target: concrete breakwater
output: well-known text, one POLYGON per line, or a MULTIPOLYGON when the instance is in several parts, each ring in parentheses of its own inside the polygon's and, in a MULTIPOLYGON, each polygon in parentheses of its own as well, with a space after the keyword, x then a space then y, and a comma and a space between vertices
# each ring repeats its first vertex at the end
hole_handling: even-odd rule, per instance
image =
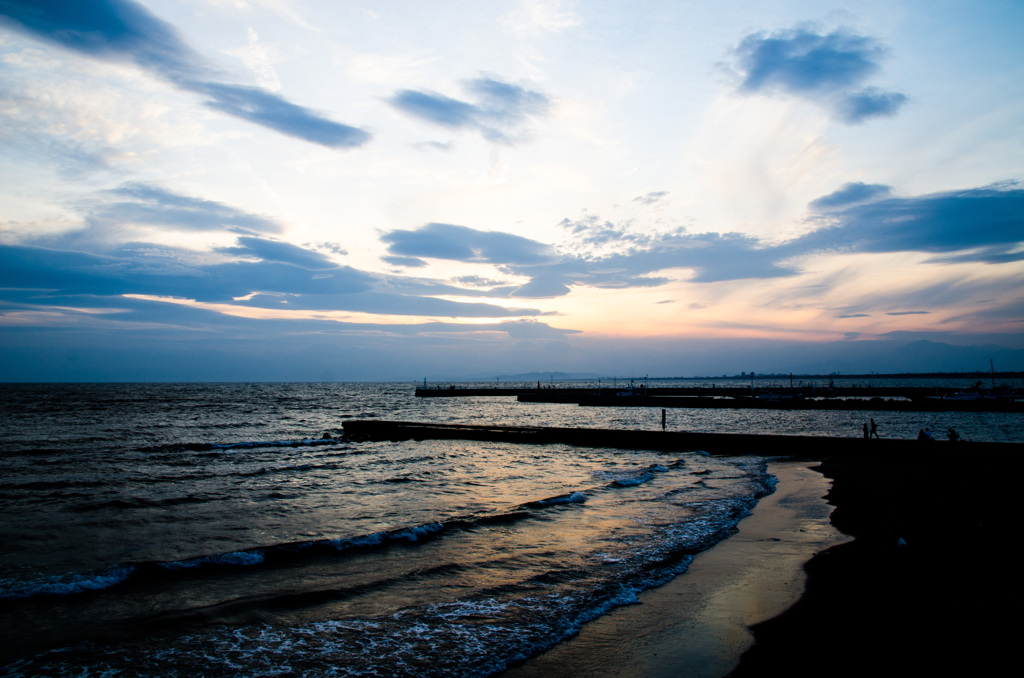
POLYGON ((344 423, 345 436, 357 440, 408 440, 441 439, 493 441, 527 444, 566 444, 580 446, 684 452, 702 451, 718 455, 790 456, 807 459, 822 459, 827 457, 853 455, 865 457, 914 456, 973 453, 1024 455, 1024 443, 920 441, 900 439, 875 439, 757 434, 698 433, 692 432, 574 428, 471 425, 377 420, 349 420, 344 423))

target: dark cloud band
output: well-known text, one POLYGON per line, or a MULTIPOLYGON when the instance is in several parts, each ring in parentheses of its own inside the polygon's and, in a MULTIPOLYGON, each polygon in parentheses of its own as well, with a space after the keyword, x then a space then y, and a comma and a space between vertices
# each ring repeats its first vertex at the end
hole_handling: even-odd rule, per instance
POLYGON ((793 260, 818 252, 851 252, 874 253, 907 251, 949 253, 931 263, 954 263, 965 261, 995 264, 1024 259, 1024 190, 1006 186, 906 198, 893 198, 887 185, 851 183, 811 203, 822 226, 806 235, 781 244, 767 244, 751 236, 733 233, 687 233, 682 230, 654 235, 640 234, 592 216, 560 223, 582 245, 600 248, 615 245, 618 251, 604 255, 566 254, 544 244, 517 236, 446 224, 428 224, 416 230, 396 230, 382 236, 396 265, 410 260, 420 266, 427 258, 491 264, 508 274, 529 277, 528 284, 492 286, 488 296, 540 298, 566 295, 574 285, 602 288, 653 287, 668 283, 670 278, 653 274, 672 269, 688 269, 693 272, 688 281, 704 283, 792 276, 801 272, 793 260))

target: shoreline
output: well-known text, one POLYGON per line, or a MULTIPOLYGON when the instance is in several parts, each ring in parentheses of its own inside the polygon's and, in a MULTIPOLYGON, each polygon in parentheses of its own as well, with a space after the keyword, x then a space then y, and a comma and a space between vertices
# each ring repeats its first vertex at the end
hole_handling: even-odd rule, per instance
POLYGON ((815 553, 848 540, 828 523, 830 508, 823 499, 829 485, 827 478, 812 469, 813 462, 771 461, 768 469, 778 480, 775 492, 760 500, 750 515, 740 522, 736 534, 696 556, 688 570, 663 586, 640 593, 638 604, 618 608, 584 626, 579 634, 501 674, 502 678, 567 678, 571 676, 675 678, 711 678, 726 675, 738 665, 741 654, 755 642, 749 627, 780 614, 799 599, 804 589, 803 565, 815 553))
POLYGON ((886 675, 1000 675, 1015 645, 1014 608, 1017 572, 1011 568, 1022 458, 1015 455, 987 456, 950 453, 882 460, 877 457, 830 457, 821 462, 773 461, 768 468, 779 480, 775 493, 761 500, 732 537, 696 556, 689 570, 664 586, 641 593, 639 603, 617 609, 586 625, 578 635, 500 675, 504 678, 648 678, 744 678, 780 673, 790 676, 862 676, 881 671, 886 675))

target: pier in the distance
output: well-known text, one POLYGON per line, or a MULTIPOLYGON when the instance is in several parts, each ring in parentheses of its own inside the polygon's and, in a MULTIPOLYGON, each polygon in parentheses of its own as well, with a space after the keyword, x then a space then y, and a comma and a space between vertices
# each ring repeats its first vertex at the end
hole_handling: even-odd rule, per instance
POLYGON ((999 412, 1024 413, 1024 393, 1010 391, 990 393, 945 387, 879 386, 868 383, 860 386, 785 388, 746 386, 686 386, 630 388, 609 386, 599 387, 556 387, 550 386, 528 387, 484 387, 455 385, 416 388, 415 396, 427 398, 488 397, 513 397, 522 402, 567 403, 590 406, 719 409, 834 410, 872 411, 955 412, 999 412))

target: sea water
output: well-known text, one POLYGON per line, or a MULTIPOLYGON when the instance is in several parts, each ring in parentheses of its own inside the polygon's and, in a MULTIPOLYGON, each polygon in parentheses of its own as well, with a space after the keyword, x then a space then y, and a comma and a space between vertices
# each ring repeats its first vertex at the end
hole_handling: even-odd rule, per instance
MULTIPOLYGON (((513 398, 415 398, 410 384, 79 384, 0 386, 0 668, 4 675, 289 675, 486 676, 563 641, 588 621, 685 571, 693 555, 726 538, 774 483, 761 456, 718 458, 693 450, 674 453, 466 441, 352 442, 342 436, 345 419, 379 418, 418 421, 646 429, 660 428, 660 411, 649 408, 587 408, 563 404, 519 403, 513 398)), ((864 413, 678 410, 668 415, 671 429, 857 435, 864 413)), ((1019 420, 1013 415, 954 415, 964 436, 1019 439, 1019 420)), ((892 413, 875 413, 881 426, 916 430, 917 422, 892 413)))

